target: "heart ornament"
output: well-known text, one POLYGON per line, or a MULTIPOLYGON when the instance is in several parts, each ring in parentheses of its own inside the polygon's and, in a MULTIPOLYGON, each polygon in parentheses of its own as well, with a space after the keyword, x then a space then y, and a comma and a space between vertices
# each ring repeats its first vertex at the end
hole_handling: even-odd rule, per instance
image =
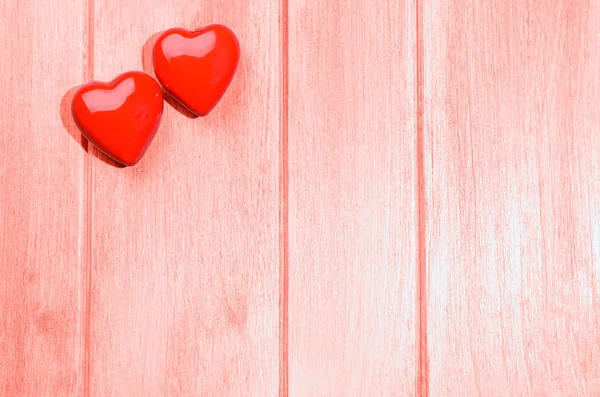
POLYGON ((232 81, 238 65, 240 56, 240 46, 237 38, 231 29, 222 25, 211 25, 194 31, 190 31, 180 28, 169 29, 159 36, 153 48, 153 61, 156 77, 167 91, 184 106, 194 114, 200 116, 206 116, 217 104, 222 97, 232 81))
POLYGON ((156 134, 163 111, 163 100, 161 88, 153 78, 142 72, 129 72, 119 76, 111 82, 107 83, 99 82, 91 82, 78 89, 74 96, 72 104, 72 111, 75 121, 85 137, 95 146, 115 161, 127 166, 133 166, 141 159, 156 134))

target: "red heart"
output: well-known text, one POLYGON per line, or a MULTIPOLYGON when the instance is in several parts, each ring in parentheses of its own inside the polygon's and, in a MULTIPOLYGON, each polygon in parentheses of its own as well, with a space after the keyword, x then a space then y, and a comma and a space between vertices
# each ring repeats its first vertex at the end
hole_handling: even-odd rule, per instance
POLYGON ((75 94, 72 105, 74 119, 85 137, 100 150, 117 162, 129 166, 135 165, 144 154, 155 135, 162 115, 163 107, 163 99, 160 86, 153 78, 141 72, 129 72, 121 75, 110 83, 92 82, 81 87, 75 94))
POLYGON ((222 25, 211 25, 192 32, 179 28, 174 28, 166 31, 158 39, 153 48, 153 60, 156 76, 165 89, 194 114, 201 116, 205 116, 214 108, 225 92, 232 80, 238 65, 240 53, 239 43, 234 33, 228 28, 222 25))

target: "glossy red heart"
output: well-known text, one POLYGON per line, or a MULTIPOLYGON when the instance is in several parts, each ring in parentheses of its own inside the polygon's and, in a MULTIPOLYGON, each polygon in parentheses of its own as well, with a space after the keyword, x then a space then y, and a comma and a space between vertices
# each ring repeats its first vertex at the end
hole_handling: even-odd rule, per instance
POLYGON ((222 25, 211 25, 191 32, 181 28, 175 28, 165 31, 157 40, 153 48, 153 60, 156 76, 165 89, 194 114, 205 117, 217 104, 231 83, 239 63, 240 51, 239 43, 233 31, 222 25))
POLYGON ((72 105, 73 116, 82 133, 90 142, 115 161, 128 166, 135 165, 143 156, 155 135, 163 113, 163 100, 161 88, 153 78, 143 72, 128 72, 119 76, 110 83, 92 82, 83 86, 75 93, 72 105))

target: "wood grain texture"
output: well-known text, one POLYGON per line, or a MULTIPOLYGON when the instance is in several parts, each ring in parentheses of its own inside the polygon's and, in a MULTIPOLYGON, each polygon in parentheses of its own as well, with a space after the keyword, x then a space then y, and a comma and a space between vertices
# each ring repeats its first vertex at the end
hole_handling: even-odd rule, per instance
POLYGON ((55 5, 29 0, 3 2, 0 8, 0 46, 3 50, 0 65, 2 76, 0 82, 0 220, 0 395, 9 397, 68 396, 81 396, 83 342, 81 328, 83 284, 81 239, 78 231, 83 215, 80 205, 85 187, 83 169, 86 154, 79 143, 81 137, 71 138, 61 121, 63 95, 82 78, 83 8, 79 1, 57 9, 55 5))
POLYGON ((279 376, 279 172, 280 98, 278 1, 231 3, 185 0, 159 1, 135 0, 131 1, 97 0, 95 10, 95 79, 108 80, 129 68, 150 71, 152 35, 175 25, 191 29, 220 22, 232 28, 239 37, 242 53, 239 70, 224 98, 207 118, 190 119, 167 104, 159 132, 142 161, 133 168, 118 169, 97 160, 93 164, 93 202, 92 239, 93 266, 91 300, 91 396, 277 396, 279 376))
POLYGON ((356 1, 343 4, 333 0, 314 1, 289 1, 289 372, 289 395, 293 397, 310 396, 415 396, 416 358, 416 201, 416 117, 415 10, 413 1, 356 1))
POLYGON ((340 1, 274 0, 239 2, 176 0, 86 0, 55 5, 33 0, 16 0, 0 5, 0 44, 10 56, 0 58, 0 304, 0 396, 237 396, 593 396, 600 395, 600 107, 600 4, 584 0, 446 0, 340 1), (150 50, 156 33, 173 26, 195 28, 212 23, 225 23, 238 34, 242 48, 241 66, 228 92, 210 116, 192 120, 177 106, 166 105, 161 129, 143 160, 134 168, 116 168, 93 148, 89 157, 69 115, 69 89, 91 77, 107 81, 132 68, 151 72, 150 50), (427 340, 427 362, 420 362, 419 342, 427 340), (426 281, 426 301, 418 302, 420 282, 426 281), (420 367, 425 387, 418 385, 420 367))
POLYGON ((600 70, 599 3, 580 0, 530 0, 484 1, 428 0, 424 2, 425 150, 425 171, 427 204, 428 326, 430 396, 600 396, 600 181, 599 97, 600 70))

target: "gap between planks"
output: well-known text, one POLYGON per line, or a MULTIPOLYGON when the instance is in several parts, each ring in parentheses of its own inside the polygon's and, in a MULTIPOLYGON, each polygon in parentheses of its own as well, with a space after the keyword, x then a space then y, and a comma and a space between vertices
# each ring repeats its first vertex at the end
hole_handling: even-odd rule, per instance
POLYGON ((417 224, 416 228, 417 254, 416 284, 417 294, 417 345, 416 352, 417 374, 416 395, 420 397, 429 397, 429 374, 427 328, 427 251, 426 246, 427 242, 426 227, 427 207, 425 187, 424 142, 424 53, 423 26, 423 0, 415 0, 416 35, 416 74, 417 78, 416 91, 417 102, 416 117, 417 135, 416 139, 417 185, 416 191, 417 199, 417 224))
MULTIPOLYGON (((94 149, 90 143, 82 136, 83 148, 86 152, 82 166, 80 205, 80 258, 83 282, 82 288, 83 292, 82 300, 83 306, 82 314, 83 336, 83 349, 82 370, 83 376, 82 389, 82 396, 90 397, 90 379, 91 361, 90 357, 91 341, 91 294, 92 272, 92 198, 93 194, 92 171, 92 158, 91 153, 94 149)), ((84 83, 94 79, 94 38, 95 28, 94 24, 95 10, 95 0, 83 0, 85 11, 83 33, 83 77, 84 83)))
POLYGON ((279 287, 280 295, 279 311, 280 315, 279 327, 280 349, 279 372, 279 397, 288 397, 289 393, 289 334, 289 301, 288 297, 289 285, 289 225, 288 221, 289 213, 289 148, 288 144, 289 132, 289 5, 288 0, 281 0, 280 7, 280 49, 281 97, 280 110, 281 114, 280 123, 280 145, 279 149, 280 157, 280 273, 280 283, 279 287))

